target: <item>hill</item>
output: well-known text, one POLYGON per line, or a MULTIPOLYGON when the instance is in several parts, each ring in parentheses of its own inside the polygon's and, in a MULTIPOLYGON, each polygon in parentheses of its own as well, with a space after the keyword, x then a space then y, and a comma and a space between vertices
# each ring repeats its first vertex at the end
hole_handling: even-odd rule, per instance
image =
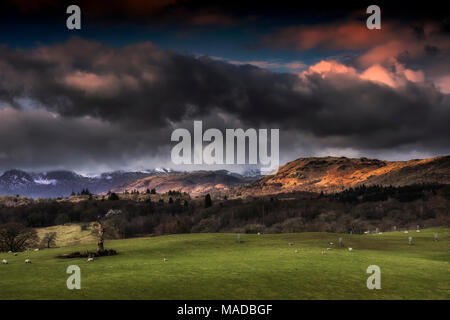
POLYGON ((263 177, 249 186, 237 190, 245 195, 264 194, 272 194, 297 191, 322 192, 328 193, 341 191, 349 188, 363 185, 400 186, 419 184, 450 184, 450 156, 404 161, 386 161, 363 158, 356 159, 340 157, 300 158, 281 167, 276 174, 263 177))
POLYGON ((253 181, 254 178, 228 172, 224 170, 219 170, 217 171, 200 171, 180 173, 175 173, 164 175, 157 175, 144 178, 112 189, 112 191, 120 193, 126 190, 137 190, 140 192, 144 192, 148 189, 155 189, 159 193, 164 193, 170 190, 189 193, 193 196, 204 194, 211 192, 224 192, 228 191, 233 187, 238 186, 253 181))

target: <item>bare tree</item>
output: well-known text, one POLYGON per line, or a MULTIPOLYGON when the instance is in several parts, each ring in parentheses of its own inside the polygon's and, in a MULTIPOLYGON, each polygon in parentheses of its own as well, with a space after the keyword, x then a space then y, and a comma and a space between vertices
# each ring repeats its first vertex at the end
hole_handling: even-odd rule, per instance
POLYGON ((57 236, 56 232, 50 232, 45 234, 41 241, 41 246, 44 247, 49 248, 56 245, 56 240, 57 236))
POLYGON ((0 251, 11 251, 13 252, 22 251, 28 248, 36 245, 39 239, 37 233, 34 229, 26 227, 23 225, 16 223, 8 223, 0 226, 0 251))
POLYGON ((102 216, 98 216, 96 221, 93 225, 94 229, 93 230, 93 234, 98 238, 97 245, 97 252, 101 254, 101 253, 105 252, 104 241, 107 236, 110 238, 116 238, 118 233, 118 223, 116 217, 122 214, 121 210, 114 210, 110 209, 108 213, 102 216))
POLYGON ((98 238, 97 245, 97 251, 98 253, 102 253, 105 251, 104 246, 104 240, 106 228, 105 227, 104 222, 102 219, 98 218, 96 222, 92 225, 94 226, 93 232, 97 237, 98 238))

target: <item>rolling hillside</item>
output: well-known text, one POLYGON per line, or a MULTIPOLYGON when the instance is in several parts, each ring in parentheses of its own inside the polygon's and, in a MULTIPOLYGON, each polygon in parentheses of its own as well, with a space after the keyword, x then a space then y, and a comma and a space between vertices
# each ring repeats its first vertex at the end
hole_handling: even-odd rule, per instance
POLYGON ((444 156, 434 158, 405 161, 385 161, 374 159, 360 158, 356 159, 341 157, 303 158, 290 162, 280 168, 275 175, 267 175, 251 185, 238 190, 246 195, 259 194, 272 194, 297 191, 326 192, 338 192, 348 188, 363 185, 401 186, 426 183, 435 183, 450 184, 450 156, 444 156))

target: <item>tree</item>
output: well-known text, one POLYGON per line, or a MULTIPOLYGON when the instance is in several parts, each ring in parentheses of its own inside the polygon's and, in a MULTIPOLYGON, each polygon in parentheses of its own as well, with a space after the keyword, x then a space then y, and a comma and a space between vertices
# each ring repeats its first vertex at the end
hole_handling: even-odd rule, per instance
POLYGON ((212 202, 210 194, 207 194, 205 197, 205 208, 208 208, 212 206, 212 202))
POLYGON ((109 194, 108 199, 108 200, 112 200, 114 201, 119 200, 119 198, 117 194, 113 192, 109 194))
POLYGON ((8 223, 0 226, 0 251, 11 251, 13 252, 22 251, 32 246, 35 246, 38 240, 37 232, 33 229, 17 223, 8 223))
POLYGON ((78 194, 81 195, 86 195, 91 196, 92 194, 87 187, 86 189, 82 189, 82 191, 78 194))
POLYGON ((98 216, 96 221, 93 226, 92 234, 97 237, 98 241, 97 242, 97 251, 100 255, 106 251, 104 247, 104 241, 106 237, 112 238, 116 237, 120 232, 120 226, 121 221, 120 217, 121 213, 121 210, 110 210, 107 214, 98 216))
POLYGON ((103 221, 101 217, 98 217, 97 221, 93 224, 94 229, 93 227, 92 233, 98 238, 97 245, 97 252, 101 254, 105 251, 104 246, 104 239, 106 230, 104 221, 103 221))
POLYGON ((56 245, 56 240, 57 236, 56 232, 50 232, 45 234, 41 241, 41 246, 44 247, 49 248, 56 245))

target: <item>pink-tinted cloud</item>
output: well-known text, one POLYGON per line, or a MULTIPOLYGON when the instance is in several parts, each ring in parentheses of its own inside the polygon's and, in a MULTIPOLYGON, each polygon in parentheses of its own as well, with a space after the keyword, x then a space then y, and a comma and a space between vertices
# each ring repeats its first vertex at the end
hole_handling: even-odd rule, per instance
POLYGON ((407 82, 422 83, 426 80, 423 71, 419 70, 413 70, 405 68, 402 64, 396 63, 394 69, 388 69, 379 64, 373 65, 368 68, 358 72, 355 68, 347 66, 336 61, 330 60, 332 61, 321 61, 316 64, 311 66, 303 72, 298 74, 302 78, 315 74, 319 75, 323 78, 332 78, 337 75, 349 77, 362 80, 366 80, 378 83, 392 87, 404 86, 407 82))
MULTIPOLYGON (((450 56, 450 37, 441 31, 440 27, 434 23, 426 22, 414 29, 412 26, 389 22, 382 22, 382 30, 371 30, 367 29, 364 21, 346 21, 325 25, 306 25, 281 28, 265 37, 263 41, 267 46, 290 47, 299 50, 324 49, 353 51, 354 57, 350 64, 359 70, 363 70, 363 78, 391 85, 398 84, 405 80, 413 82, 423 82, 428 73, 432 78, 440 78, 449 74, 450 56), (419 72, 411 70, 421 68, 419 72)), ((314 68, 327 67, 323 64, 317 64, 314 68)), ((441 88, 447 86, 441 84, 441 88)))
POLYGON ((336 61, 330 60, 332 61, 321 61, 309 67, 305 72, 305 74, 309 74, 316 73, 320 74, 324 76, 328 74, 343 74, 356 75, 356 71, 353 67, 349 67, 340 63, 336 61))
POLYGON ((118 90, 125 89, 136 89, 138 86, 138 81, 132 77, 128 75, 118 76, 110 74, 104 75, 98 75, 94 73, 90 73, 86 72, 77 71, 64 77, 64 81, 63 81, 66 85, 80 89, 88 93, 93 94, 98 93, 111 95, 116 94, 118 90))
POLYGON ((396 32, 392 31, 396 28, 389 24, 383 25, 383 30, 369 30, 363 22, 354 22, 353 21, 338 24, 322 25, 309 25, 295 26, 282 28, 264 38, 264 42, 269 45, 294 47, 299 50, 306 50, 316 48, 320 48, 346 50, 355 50, 366 49, 378 44, 380 44, 392 38, 396 32))

